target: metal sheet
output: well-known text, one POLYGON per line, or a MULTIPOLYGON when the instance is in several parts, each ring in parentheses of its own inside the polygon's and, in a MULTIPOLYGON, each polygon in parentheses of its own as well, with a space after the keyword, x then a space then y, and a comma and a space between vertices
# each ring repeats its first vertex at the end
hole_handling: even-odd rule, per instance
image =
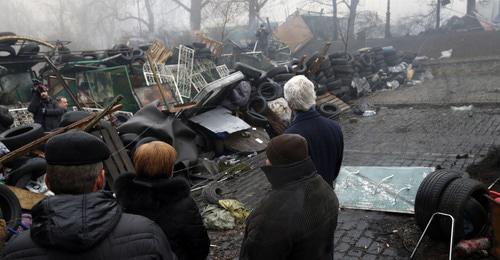
POLYGON ((399 213, 414 214, 414 204, 417 191, 420 184, 427 174, 432 173, 435 169, 431 167, 342 167, 337 180, 335 191, 339 199, 340 207, 345 208, 399 213))
POLYGON ((222 107, 220 107, 204 113, 191 118, 189 120, 206 128, 211 131, 215 133, 226 133, 231 134, 240 131, 249 129, 251 126, 244 121, 237 117, 231 115, 231 111, 222 107))

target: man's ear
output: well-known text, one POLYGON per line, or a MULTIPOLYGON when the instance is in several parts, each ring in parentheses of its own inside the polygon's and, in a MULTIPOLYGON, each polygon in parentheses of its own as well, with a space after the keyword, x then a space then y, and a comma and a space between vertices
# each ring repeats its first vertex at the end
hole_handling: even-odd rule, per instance
POLYGON ((94 192, 104 189, 106 179, 105 178, 105 170, 103 169, 101 169, 97 178, 96 183, 94 188, 94 192))

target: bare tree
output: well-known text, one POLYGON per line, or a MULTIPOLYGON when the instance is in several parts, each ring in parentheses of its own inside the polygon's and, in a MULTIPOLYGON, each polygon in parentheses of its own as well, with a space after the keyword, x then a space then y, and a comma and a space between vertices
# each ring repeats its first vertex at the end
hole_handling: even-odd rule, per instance
POLYGON ((173 0, 173 1, 187 11, 190 15, 190 26, 191 30, 195 31, 199 31, 201 28, 201 20, 202 9, 211 1, 209 0, 190 0, 190 6, 186 5, 183 1, 179 0, 173 0))
POLYGON ((242 3, 236 0, 217 0, 211 2, 209 10, 211 18, 210 21, 212 26, 214 26, 215 32, 218 36, 218 40, 225 41, 229 32, 228 29, 228 25, 234 22, 239 15, 238 10, 241 10, 242 6, 242 3))

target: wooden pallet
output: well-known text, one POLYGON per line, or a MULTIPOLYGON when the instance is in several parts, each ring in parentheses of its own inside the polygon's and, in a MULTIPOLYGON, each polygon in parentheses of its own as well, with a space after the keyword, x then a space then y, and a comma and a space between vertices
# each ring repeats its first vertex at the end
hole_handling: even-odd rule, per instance
POLYGON ((110 150, 111 154, 110 158, 103 162, 106 170, 106 181, 110 188, 113 188, 113 184, 116 179, 121 174, 135 171, 131 159, 128 154, 115 128, 107 124, 103 124, 105 127, 94 131, 90 133, 102 139, 106 144, 110 150))

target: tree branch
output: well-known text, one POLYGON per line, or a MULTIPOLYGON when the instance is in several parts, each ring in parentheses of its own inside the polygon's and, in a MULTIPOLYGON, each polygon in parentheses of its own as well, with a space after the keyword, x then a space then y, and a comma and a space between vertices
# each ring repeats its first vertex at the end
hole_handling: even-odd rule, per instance
POLYGON ((184 9, 189 12, 191 12, 191 8, 186 5, 179 0, 174 0, 172 1, 179 5, 184 9))
POLYGON ((210 0, 206 0, 202 2, 201 6, 202 10, 206 5, 210 3, 210 0))

